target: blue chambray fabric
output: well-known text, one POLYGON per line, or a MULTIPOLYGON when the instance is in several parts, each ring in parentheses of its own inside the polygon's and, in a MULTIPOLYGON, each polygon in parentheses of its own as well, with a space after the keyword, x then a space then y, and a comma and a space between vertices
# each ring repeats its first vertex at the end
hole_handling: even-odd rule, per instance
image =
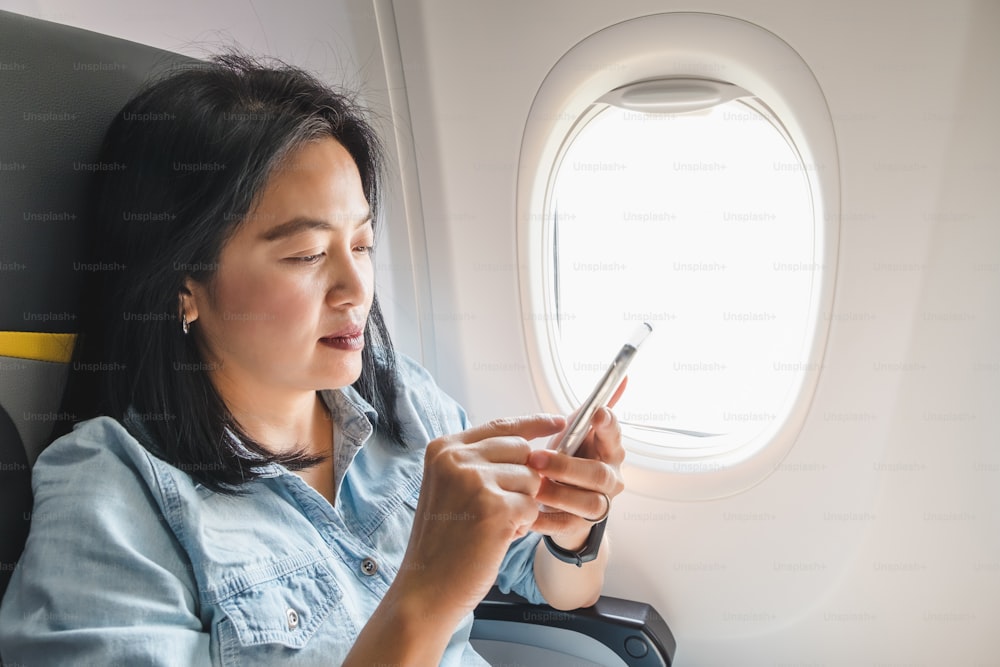
MULTIPOLYGON (((0 608, 0 653, 5 663, 29 667, 53 665, 339 665, 399 570, 412 525, 422 477, 424 446, 434 438, 467 428, 466 415, 414 361, 400 358, 401 388, 399 410, 410 449, 403 450, 373 434, 374 410, 351 388, 322 393, 336 424, 339 484, 334 506, 282 465, 262 467, 264 478, 247 484, 243 496, 220 495, 196 484, 188 474, 156 457, 118 422, 105 416, 81 424, 43 451, 33 470, 34 507, 28 543, 0 608)), ((539 537, 532 534, 512 544, 497 581, 502 590, 513 590, 534 602, 544 602, 533 578, 533 556, 539 537)), ((473 621, 470 613, 455 632, 440 665, 486 665, 467 642, 473 621)))

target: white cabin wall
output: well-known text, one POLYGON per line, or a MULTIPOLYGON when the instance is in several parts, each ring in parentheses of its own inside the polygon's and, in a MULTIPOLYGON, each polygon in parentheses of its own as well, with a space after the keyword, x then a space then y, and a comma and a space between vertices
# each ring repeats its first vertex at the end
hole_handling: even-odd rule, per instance
POLYGON ((678 665, 988 664, 991 629, 1000 619, 1000 543, 1000 456, 998 339, 1000 274, 997 215, 998 81, 1000 6, 993 2, 820 2, 705 0, 694 2, 480 2, 420 0, 394 3, 423 199, 434 307, 439 381, 465 403, 475 420, 539 410, 527 368, 517 281, 515 189, 522 131, 535 92, 556 60, 585 36, 624 19, 668 10, 722 13, 761 25, 791 44, 813 70, 828 99, 838 140, 842 189, 837 288, 824 367, 811 411, 793 450, 775 473, 745 493, 710 502, 674 503, 626 493, 617 502, 610 527, 616 543, 607 593, 651 602, 666 616, 680 643, 678 665))

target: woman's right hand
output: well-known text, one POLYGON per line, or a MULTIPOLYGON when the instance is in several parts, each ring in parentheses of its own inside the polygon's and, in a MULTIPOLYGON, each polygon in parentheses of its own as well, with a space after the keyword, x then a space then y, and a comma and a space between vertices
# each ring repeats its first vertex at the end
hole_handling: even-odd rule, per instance
POLYGON ((427 595, 434 604, 434 613, 451 617, 456 624, 481 601, 495 581, 501 564, 511 542, 529 532, 540 510, 534 497, 540 488, 541 476, 526 464, 530 453, 529 440, 554 435, 565 427, 565 419, 561 416, 536 415, 498 420, 432 441, 426 450, 423 483, 409 543, 397 581, 419 595, 427 595))
POLYGON ((554 435, 566 426, 562 416, 541 415, 499 420, 436 439, 428 445, 425 456, 424 476, 409 543, 397 577, 359 636, 344 666, 351 667, 369 666, 374 663, 421 667, 438 663, 457 625, 485 596, 496 579, 510 543, 529 532, 540 510, 534 497, 541 485, 541 475, 526 464, 531 450, 528 440, 554 435))

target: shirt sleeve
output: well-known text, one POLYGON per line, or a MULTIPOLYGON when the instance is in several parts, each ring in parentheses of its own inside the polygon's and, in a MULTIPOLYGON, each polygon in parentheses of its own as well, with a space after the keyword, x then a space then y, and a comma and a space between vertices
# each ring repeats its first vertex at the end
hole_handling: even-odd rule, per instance
POLYGON ((545 604, 546 602, 537 585, 534 574, 534 560, 537 548, 542 536, 534 532, 529 534, 513 542, 503 560, 496 582, 499 589, 505 593, 514 592, 534 604, 545 604))
POLYGON ((104 425, 90 423, 50 446, 40 457, 33 471, 34 504, 29 539, 0 608, 0 651, 6 664, 106 664, 198 667, 211 664, 209 637, 198 616, 197 587, 187 558, 161 514, 157 502, 138 469, 142 464, 117 446, 124 431, 115 421, 103 418, 104 425))

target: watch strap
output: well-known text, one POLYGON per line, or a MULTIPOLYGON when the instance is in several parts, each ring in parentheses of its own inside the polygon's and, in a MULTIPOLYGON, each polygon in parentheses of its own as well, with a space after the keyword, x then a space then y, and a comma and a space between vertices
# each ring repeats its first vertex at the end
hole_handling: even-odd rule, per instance
POLYGON ((581 568, 583 564, 592 561, 597 557, 607 523, 607 517, 605 519, 593 525, 587 539, 580 549, 575 551, 565 549, 556 544, 548 535, 542 536, 546 547, 552 555, 561 561, 574 564, 581 568))

